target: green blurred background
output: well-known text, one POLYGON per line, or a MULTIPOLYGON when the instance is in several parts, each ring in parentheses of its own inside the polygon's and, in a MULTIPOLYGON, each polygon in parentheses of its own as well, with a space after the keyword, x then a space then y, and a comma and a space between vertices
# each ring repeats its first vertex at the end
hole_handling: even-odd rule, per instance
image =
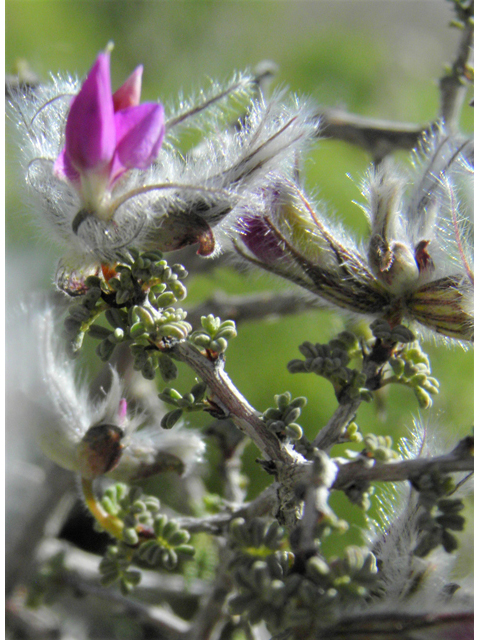
MULTIPOLYGON (((286 86, 320 106, 340 106, 365 116, 419 123, 431 121, 438 115, 438 80, 445 64, 452 61, 460 32, 447 26, 454 13, 449 3, 441 0, 421 1, 247 1, 138 1, 16 0, 6 2, 6 71, 11 74, 23 59, 42 80, 57 71, 83 76, 110 39, 116 44, 112 57, 112 82, 115 89, 140 62, 144 65, 143 99, 171 102, 182 90, 186 96, 207 83, 207 79, 226 80, 235 70, 252 69, 265 58, 275 62, 279 69, 275 84, 286 86)), ((344 319, 333 312, 312 311, 299 316, 241 325, 238 338, 232 341, 227 352, 227 369, 233 381, 256 409, 264 410, 273 403, 273 395, 288 390, 295 396, 306 395, 309 401, 300 421, 308 436, 315 434, 327 421, 337 405, 330 384, 315 376, 289 375, 285 364, 298 356, 297 346, 304 341, 325 342, 344 327, 344 319)), ((7 138, 7 293, 49 288, 59 250, 40 237, 23 202, 23 180, 16 165, 15 135, 7 138)), ((366 235, 366 220, 355 201, 361 201, 359 186, 370 160, 363 151, 341 142, 319 141, 306 161, 307 187, 358 235, 366 235)), ((468 432, 473 418, 473 352, 428 344, 433 370, 441 384, 441 393, 431 410, 421 413, 432 428, 444 430, 453 441, 468 432)), ((404 388, 392 388, 383 399, 386 408, 379 414, 376 404, 362 405, 356 420, 364 432, 389 433, 396 439, 407 434, 419 411, 414 395, 404 388)), ((189 302, 202 300, 216 290, 239 294, 283 286, 263 276, 243 275, 224 269, 189 279, 189 302)), ((256 450, 248 448, 246 469, 251 478, 249 495, 255 495, 268 480, 255 463, 256 450)), ((362 515, 339 495, 332 498, 333 506, 341 517, 361 524, 362 515)), ((462 116, 462 130, 471 132, 474 118, 467 106, 462 116)), ((341 542, 359 539, 355 526, 341 542)), ((92 358, 88 366, 95 370, 99 365, 92 358)), ((335 550, 336 540, 327 543, 335 550)))

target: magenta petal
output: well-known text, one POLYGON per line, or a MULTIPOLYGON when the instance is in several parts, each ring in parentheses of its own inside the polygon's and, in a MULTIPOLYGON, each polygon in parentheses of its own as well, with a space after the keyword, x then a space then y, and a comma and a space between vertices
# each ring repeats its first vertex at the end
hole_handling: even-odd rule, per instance
POLYGON ((271 264, 282 258, 285 254, 281 242, 262 218, 256 216, 252 217, 248 216, 241 221, 240 230, 242 234, 242 240, 249 250, 258 258, 267 264, 271 264))
POLYGON ((121 398, 119 405, 118 414, 118 419, 120 426, 121 424, 122 426, 125 421, 127 413, 127 402, 125 398, 121 398))
POLYGON ((125 109, 116 113, 115 118, 117 142, 116 154, 116 162, 127 169, 132 168, 146 169, 155 159, 161 147, 165 130, 164 121, 164 113, 162 105, 154 103, 145 103, 138 106, 125 109))
POLYGON ((134 106, 138 106, 140 102, 142 80, 143 66, 139 65, 134 71, 117 91, 112 95, 113 99, 114 111, 117 112, 123 109, 134 106))
POLYGON ((115 149, 115 128, 113 104, 110 80, 110 61, 108 53, 100 53, 79 92, 72 102, 66 125, 66 152, 73 167, 80 172, 93 169, 100 169, 111 162, 115 149))
POLYGON ((65 179, 75 184, 80 182, 80 175, 76 169, 74 168, 69 159, 65 148, 63 149, 57 158, 54 164, 53 171, 56 176, 60 178, 65 179))

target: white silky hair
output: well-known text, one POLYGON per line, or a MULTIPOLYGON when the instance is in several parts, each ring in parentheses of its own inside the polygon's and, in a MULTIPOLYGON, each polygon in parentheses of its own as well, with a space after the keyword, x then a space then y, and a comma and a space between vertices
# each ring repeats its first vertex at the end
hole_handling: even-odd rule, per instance
POLYGON ((414 170, 412 180, 414 187, 411 194, 407 213, 412 235, 420 240, 422 235, 431 240, 428 249, 434 263, 436 276, 439 277, 456 274, 463 275, 473 283, 473 219, 469 194, 473 192, 473 141, 457 135, 449 135, 440 127, 435 131, 427 132, 413 157, 414 170))
POLYGON ((402 206, 402 201, 406 187, 406 178, 390 158, 386 158, 382 163, 370 169, 361 187, 368 206, 362 207, 370 223, 372 235, 379 234, 386 239, 407 242, 406 228, 402 206))
POLYGON ((37 429, 37 441, 44 454, 60 466, 72 471, 78 471, 77 446, 90 427, 100 423, 117 424, 119 407, 122 394, 122 389, 118 373, 111 368, 112 379, 109 390, 103 394, 103 398, 96 401, 91 400, 86 380, 81 380, 76 371, 75 363, 66 353, 59 337, 61 331, 57 319, 58 311, 50 306, 36 314, 35 325, 38 337, 41 384, 37 397, 41 399, 42 404, 51 416, 50 420, 41 422, 37 429))
POLYGON ((293 166, 297 151, 307 143, 316 131, 309 108, 295 97, 288 100, 280 93, 268 102, 252 96, 253 79, 246 75, 236 77, 223 91, 214 85, 211 92, 180 106, 180 110, 167 115, 165 141, 155 162, 146 170, 131 169, 113 185, 110 201, 112 220, 105 222, 90 214, 74 229, 76 217, 82 209, 81 197, 73 185, 53 174, 53 165, 64 144, 64 131, 71 98, 78 92, 80 83, 72 78, 53 77, 51 83, 26 93, 18 92, 12 96, 10 115, 22 137, 21 145, 22 163, 33 211, 40 226, 66 248, 72 262, 83 264, 95 261, 113 262, 123 249, 130 246, 141 250, 154 248, 156 242, 161 244, 165 218, 187 217, 192 211, 215 229, 215 255, 220 252, 225 236, 223 228, 230 226, 228 220, 220 226, 224 218, 234 218, 236 208, 262 186, 270 171, 293 166), (183 155, 177 145, 177 138, 185 127, 193 128, 200 137, 200 144, 183 155), (228 123, 232 103, 248 103, 245 116, 237 120, 234 125, 228 123))
POLYGON ((368 204, 362 208, 369 219, 373 233, 377 233, 387 215, 393 220, 389 227, 389 239, 402 241, 413 251, 421 240, 428 240, 427 251, 433 262, 434 268, 425 270, 420 276, 419 283, 424 284, 444 276, 461 275, 469 278, 473 269, 473 237, 468 192, 473 190, 473 141, 448 134, 440 127, 435 131, 425 132, 419 145, 412 155, 412 165, 410 170, 402 169, 389 159, 369 171, 361 187, 368 204))
POLYGON ((125 391, 117 371, 110 367, 111 381, 108 391, 103 391, 98 400, 92 400, 86 380, 79 377, 75 361, 69 358, 63 348, 58 320, 58 309, 48 304, 32 314, 31 322, 35 328, 39 350, 40 379, 35 386, 30 382, 31 389, 36 388, 35 393, 47 417, 38 424, 36 430, 36 439, 43 453, 60 466, 74 472, 79 472, 77 447, 91 426, 103 424, 119 426, 123 430, 122 445, 122 456, 116 469, 107 475, 113 479, 128 481, 136 479, 136 472, 141 468, 143 472, 163 454, 172 455, 181 461, 184 473, 189 473, 202 458, 205 446, 199 434, 180 425, 170 431, 153 425, 160 423, 161 415, 147 417, 142 411, 128 412, 124 420, 119 415, 120 403, 125 391))
POLYGON ((438 547, 429 553, 426 558, 420 558, 413 555, 413 550, 419 538, 419 533, 415 525, 417 514, 417 496, 415 491, 399 483, 395 483, 376 498, 380 505, 379 510, 382 522, 371 527, 367 535, 369 545, 373 550, 381 569, 381 580, 382 592, 380 597, 372 601, 369 610, 379 612, 392 611, 417 614, 460 611, 470 609, 472 605, 472 597, 468 587, 468 579, 453 578, 456 561, 455 554, 450 554, 438 547), (452 582, 465 584, 467 588, 449 596, 448 587, 452 582))
MULTIPOLYGON (((272 173, 280 169, 291 175, 297 150, 306 146, 314 132, 308 107, 295 98, 286 106, 281 100, 281 96, 277 96, 268 103, 261 99, 254 101, 238 129, 231 127, 216 130, 183 156, 177 149, 166 145, 161 150, 157 161, 143 175, 144 187, 153 190, 134 197, 123 205, 129 210, 129 217, 145 221, 132 245, 141 248, 152 248, 162 241, 163 224, 167 219, 184 216, 187 224, 189 215, 198 215, 211 227, 215 238, 215 250, 212 256, 218 255, 229 244, 228 233, 241 213, 244 206, 259 197, 259 193, 270 188, 272 173), (166 188, 155 189, 155 185, 166 185, 166 188)), ((190 223, 195 227, 195 219, 190 223)))
MULTIPOLYGON (((454 554, 449 554, 441 548, 435 548, 425 559, 414 556, 413 552, 421 533, 417 528, 418 506, 418 493, 406 483, 391 483, 388 488, 376 493, 379 515, 378 520, 370 519, 369 526, 365 532, 368 546, 373 550, 381 567, 381 577, 383 594, 376 604, 374 601, 372 610, 381 611, 392 609, 413 613, 461 610, 469 604, 469 594, 461 594, 448 600, 445 588, 450 582, 456 559, 454 554), (421 576, 420 584, 416 584, 416 580, 421 576)), ((445 454, 451 448, 448 438, 444 437, 439 426, 427 425, 418 419, 414 421, 414 428, 409 437, 401 439, 400 448, 404 458, 428 457, 445 454)), ((473 487, 466 482, 459 491, 455 493, 455 498, 464 495, 473 487)), ((452 445, 456 440, 452 437, 452 445)))

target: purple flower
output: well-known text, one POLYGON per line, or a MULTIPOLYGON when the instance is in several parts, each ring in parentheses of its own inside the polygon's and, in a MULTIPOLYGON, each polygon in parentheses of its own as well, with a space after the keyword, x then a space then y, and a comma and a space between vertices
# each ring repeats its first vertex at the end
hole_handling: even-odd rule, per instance
POLYGON ((163 106, 156 103, 140 103, 142 66, 138 67, 120 88, 112 95, 110 77, 110 52, 101 52, 78 93, 72 101, 65 128, 65 145, 54 164, 54 172, 58 177, 70 181, 78 191, 88 212, 93 213, 102 218, 109 219, 108 204, 111 190, 118 179, 129 169, 145 169, 155 160, 161 147, 165 131, 163 106))
POLYGON ((275 235, 264 219, 258 216, 252 216, 243 218, 241 225, 242 241, 253 254, 268 265, 276 262, 285 256, 285 252, 281 240, 275 235))

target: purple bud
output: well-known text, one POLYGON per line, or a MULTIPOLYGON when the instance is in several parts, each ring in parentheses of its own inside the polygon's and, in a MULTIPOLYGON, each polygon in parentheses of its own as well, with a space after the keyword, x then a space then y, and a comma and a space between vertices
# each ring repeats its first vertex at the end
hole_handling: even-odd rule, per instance
POLYGON ((259 259, 267 264, 273 263, 284 256, 284 252, 281 241, 261 217, 251 217, 243 218, 241 231, 242 235, 242 240, 249 250, 259 259))

